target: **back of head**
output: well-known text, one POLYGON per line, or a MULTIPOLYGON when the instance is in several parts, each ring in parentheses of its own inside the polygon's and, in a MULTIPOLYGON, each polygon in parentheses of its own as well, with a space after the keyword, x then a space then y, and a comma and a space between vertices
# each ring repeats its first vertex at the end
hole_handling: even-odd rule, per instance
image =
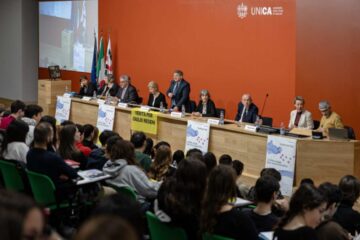
POLYGON ((105 146, 106 143, 109 138, 115 136, 119 138, 121 138, 119 134, 113 131, 109 130, 105 130, 100 134, 99 139, 99 140, 102 146, 105 146))
POLYGON ((82 126, 83 130, 84 138, 85 139, 92 137, 93 133, 94 135, 95 127, 93 125, 89 124, 86 124, 82 126))
POLYGON ((49 123, 45 122, 41 122, 35 127, 34 132, 34 143, 37 144, 44 145, 42 144, 47 144, 52 141, 52 127, 49 123))
POLYGON ((256 182, 254 189, 255 189, 255 198, 256 202, 270 203, 275 198, 274 194, 275 194, 279 191, 280 187, 279 182, 274 177, 270 176, 264 176, 259 178, 256 182))
POLYGON ((38 115, 38 114, 43 112, 43 108, 41 106, 34 104, 29 104, 31 105, 27 105, 25 109, 25 117, 29 118, 33 118, 33 117, 38 115))
POLYGON ((130 141, 134 146, 136 149, 139 148, 143 147, 145 143, 146 139, 146 135, 142 132, 136 132, 132 134, 130 141))
POLYGON ((12 121, 6 130, 6 135, 7 143, 16 142, 25 142, 26 136, 29 130, 29 126, 23 121, 19 119, 15 119, 17 120, 12 121))
POLYGON ((319 190, 326 200, 327 204, 327 208, 333 204, 335 203, 336 204, 340 203, 342 199, 342 193, 337 185, 333 184, 329 182, 324 182, 326 183, 322 183, 318 188, 319 190))
POLYGON ((75 125, 75 123, 74 122, 69 120, 66 120, 60 123, 62 124, 59 125, 63 126, 70 125, 75 125))
POLYGON ((351 175, 347 175, 340 179, 339 186, 341 193, 342 191, 343 197, 343 202, 347 204, 353 205, 359 197, 360 195, 360 184, 359 180, 355 177, 351 175))
POLYGON ((12 114, 14 114, 18 112, 20 110, 25 111, 26 106, 25 103, 19 100, 15 100, 17 101, 12 102, 10 109, 12 114))
POLYGON ((262 170, 260 174, 261 177, 266 176, 272 176, 280 182, 281 180, 281 175, 279 171, 273 168, 266 168, 262 169, 262 170))
POLYGON ((231 167, 232 163, 232 158, 231 156, 227 154, 224 154, 220 156, 219 160, 219 164, 230 165, 231 167))
POLYGON ((53 116, 45 115, 47 116, 43 116, 40 120, 39 123, 46 122, 50 124, 53 130, 53 144, 56 144, 57 136, 56 120, 53 116))
POLYGON ((169 147, 170 149, 171 147, 171 146, 168 142, 164 141, 161 141, 157 143, 154 147, 155 150, 157 150, 160 146, 165 145, 169 147))
POLYGON ((176 163, 178 166, 183 159, 184 161, 185 156, 183 151, 181 150, 176 150, 173 154, 173 162, 177 162, 176 163))
POLYGON ((203 162, 203 156, 202 152, 198 149, 193 148, 195 149, 190 149, 186 154, 186 159, 191 159, 201 161, 203 162))
POLYGON ((145 146, 146 145, 144 150, 143 153, 153 157, 154 154, 153 149, 154 143, 152 139, 153 138, 148 137, 146 138, 146 142, 145 146))
POLYGON ((69 124, 71 125, 66 125, 62 127, 59 133, 59 141, 60 141, 58 150, 61 157, 65 159, 71 159, 74 152, 75 150, 76 152, 75 145, 75 137, 76 131, 77 129, 75 125, 69 124))
POLYGON ((232 166, 234 169, 236 173, 236 174, 238 177, 241 176, 242 173, 244 168, 244 164, 239 160, 233 160, 232 162, 232 166))
POLYGON ((204 154, 203 158, 205 165, 206 165, 208 174, 210 173, 213 168, 217 165, 217 163, 215 155, 211 152, 208 152, 204 154))
POLYGON ((80 229, 76 236, 75 240, 107 240, 120 239, 137 240, 139 239, 134 230, 132 226, 125 221, 118 217, 112 216, 98 216, 100 217, 95 217, 91 219, 84 223, 84 224, 80 229))
POLYGON ((32 199, 25 195, 17 192, 6 190, 0 190, 0 208, 4 208, 11 211, 16 212, 23 218, 25 218, 29 211, 34 208, 39 208, 36 204, 32 199))
POLYGON ((187 158, 193 155, 193 154, 200 153, 202 156, 202 154, 201 150, 200 150, 196 148, 191 148, 193 149, 189 149, 186 154, 186 158, 187 158))
POLYGON ((135 153, 133 144, 131 142, 119 139, 115 140, 112 144, 109 144, 109 143, 110 138, 107 143, 106 150, 106 151, 109 155, 111 160, 114 161, 119 159, 123 159, 126 160, 129 165, 136 165, 135 158, 135 153))
POLYGON ((0 206, 0 233, 1 239, 6 240, 22 240, 23 238, 23 224, 24 218, 19 214, 6 208, 4 208, 0 206))
POLYGON ((170 148, 164 145, 158 148, 155 155, 154 163, 157 165, 170 165, 171 161, 171 154, 172 156, 171 150, 170 148))
POLYGON ((314 185, 314 181, 310 178, 305 178, 301 180, 300 185, 307 184, 314 185))

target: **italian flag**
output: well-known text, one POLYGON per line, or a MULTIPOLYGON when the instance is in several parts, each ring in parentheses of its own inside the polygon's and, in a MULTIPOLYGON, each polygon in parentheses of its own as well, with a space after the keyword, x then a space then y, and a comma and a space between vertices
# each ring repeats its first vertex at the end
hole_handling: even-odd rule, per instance
POLYGON ((100 42, 99 52, 97 66, 96 73, 97 71, 97 82, 100 88, 101 87, 102 87, 105 82, 105 67, 104 50, 103 37, 101 37, 100 42))

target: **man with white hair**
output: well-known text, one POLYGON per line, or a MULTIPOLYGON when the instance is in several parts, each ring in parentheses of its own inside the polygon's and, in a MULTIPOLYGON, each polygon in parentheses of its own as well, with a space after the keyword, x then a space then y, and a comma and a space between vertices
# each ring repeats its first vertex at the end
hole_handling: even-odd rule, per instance
POLYGON ((325 133, 327 133, 329 128, 344 128, 341 118, 338 114, 332 111, 331 106, 329 102, 325 100, 324 100, 319 103, 319 109, 322 115, 321 122, 320 120, 320 125, 318 130, 322 131, 325 133))
POLYGON ((138 103, 139 98, 138 95, 136 88, 132 85, 130 83, 130 76, 126 75, 121 75, 120 78, 120 87, 116 95, 117 98, 123 103, 138 103))
POLYGON ((252 99, 250 94, 244 94, 241 101, 238 105, 238 110, 235 119, 235 121, 251 123, 255 123, 257 119, 258 113, 258 108, 253 102, 252 104, 252 99))

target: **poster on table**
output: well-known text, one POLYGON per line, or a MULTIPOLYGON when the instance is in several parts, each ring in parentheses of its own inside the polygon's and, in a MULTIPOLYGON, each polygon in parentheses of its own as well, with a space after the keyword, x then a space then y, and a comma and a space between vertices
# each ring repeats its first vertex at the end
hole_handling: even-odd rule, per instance
POLYGON ((208 123, 199 122, 195 121, 191 121, 189 120, 187 124, 186 134, 185 153, 189 150, 195 148, 196 148, 202 151, 202 153, 206 153, 208 150, 209 138, 210 128, 210 124, 208 123))
POLYGON ((282 178, 280 184, 280 189, 282 194, 286 196, 291 196, 293 188, 294 176, 296 156, 296 143, 297 143, 296 139, 293 139, 276 136, 268 136, 267 142, 266 163, 265 168, 274 168, 278 170, 281 174, 282 178))
POLYGON ((71 104, 71 98, 67 97, 59 96, 57 98, 55 116, 56 120, 58 124, 59 124, 66 120, 69 120, 71 104))
POLYGON ((105 130, 113 130, 114 121, 115 113, 115 107, 113 106, 108 105, 104 104, 100 104, 98 110, 97 127, 99 130, 99 132, 103 132, 105 130))

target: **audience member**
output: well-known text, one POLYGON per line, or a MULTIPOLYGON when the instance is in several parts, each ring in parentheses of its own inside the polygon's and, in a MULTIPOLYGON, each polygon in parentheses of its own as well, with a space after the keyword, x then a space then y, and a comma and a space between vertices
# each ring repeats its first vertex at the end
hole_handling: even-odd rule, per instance
POLYGON ((310 178, 305 178, 301 180, 300 185, 307 184, 314 185, 314 181, 310 178))
POLYGON ((189 150, 188 150, 186 154, 186 158, 188 159, 192 158, 190 159, 196 159, 202 161, 203 161, 203 155, 201 151, 202 150, 196 149, 198 148, 194 148, 189 150))
POLYGON ((82 145, 91 149, 92 150, 93 150, 99 147, 94 143, 93 139, 95 134, 95 127, 93 125, 89 124, 85 124, 84 126, 83 124, 83 136, 82 145))
POLYGON ((0 125, 0 129, 7 129, 11 122, 24 116, 24 112, 26 107, 25 103, 19 100, 15 100, 17 101, 12 102, 10 109, 11 110, 11 114, 7 116, 2 118, 0 125))
POLYGON ((232 158, 231 156, 227 154, 224 154, 220 156, 219 160, 219 164, 222 164, 231 166, 232 164, 232 158))
POLYGON ((41 119, 43 110, 39 105, 31 104, 32 105, 27 105, 25 109, 25 115, 22 119, 23 121, 27 123, 29 127, 29 131, 26 137, 26 143, 29 147, 33 139, 33 134, 35 126, 38 124, 41 119))
POLYGON ((57 146, 58 133, 56 125, 56 119, 52 116, 46 115, 41 118, 40 123, 45 122, 49 123, 51 125, 53 132, 53 138, 51 142, 49 142, 48 148, 47 150, 52 152, 56 152, 57 146))
POLYGON ((153 138, 147 137, 146 139, 145 148, 143 152, 143 153, 147 155, 148 155, 151 159, 153 155, 154 157, 154 148, 153 150, 154 143, 152 139, 153 138))
POLYGON ((177 168, 177 167, 180 163, 181 161, 185 159, 185 156, 183 151, 181 150, 176 150, 173 154, 172 161, 172 165, 177 168))
POLYGON ((236 194, 235 171, 230 167, 226 165, 219 165, 213 169, 209 176, 206 193, 203 202, 201 218, 201 234, 206 232, 219 235, 230 238, 237 239, 257 240, 258 236, 254 225, 250 218, 240 210, 234 207, 234 206, 231 202, 232 199, 236 199, 236 194))
POLYGON ((171 159, 172 154, 170 148, 166 146, 161 146, 157 149, 154 160, 151 164, 150 169, 148 174, 149 178, 153 179, 157 181, 162 181, 166 179, 168 177, 173 175, 175 171, 175 169, 174 168, 170 166, 172 157, 171 159))
POLYGON ((204 154, 203 159, 207 169, 207 175, 209 175, 212 169, 217 165, 217 161, 215 155, 211 152, 206 152, 208 153, 204 154))
POLYGON ((78 150, 84 154, 84 156, 88 157, 90 154, 92 149, 91 148, 84 145, 83 146, 84 134, 84 127, 82 125, 78 124, 75 125, 77 129, 75 137, 75 145, 78 150))
POLYGON ((236 175, 237 194, 237 195, 242 198, 246 198, 247 193, 249 192, 249 188, 246 184, 242 183, 240 179, 243 171, 244 169, 244 164, 239 160, 233 160, 232 163, 232 167, 234 168, 236 175))
POLYGON ((146 135, 142 132, 136 132, 134 133, 133 133, 130 140, 133 145, 134 145, 135 149, 135 158, 138 164, 147 172, 149 171, 151 163, 151 159, 148 155, 143 153, 146 147, 146 135))

